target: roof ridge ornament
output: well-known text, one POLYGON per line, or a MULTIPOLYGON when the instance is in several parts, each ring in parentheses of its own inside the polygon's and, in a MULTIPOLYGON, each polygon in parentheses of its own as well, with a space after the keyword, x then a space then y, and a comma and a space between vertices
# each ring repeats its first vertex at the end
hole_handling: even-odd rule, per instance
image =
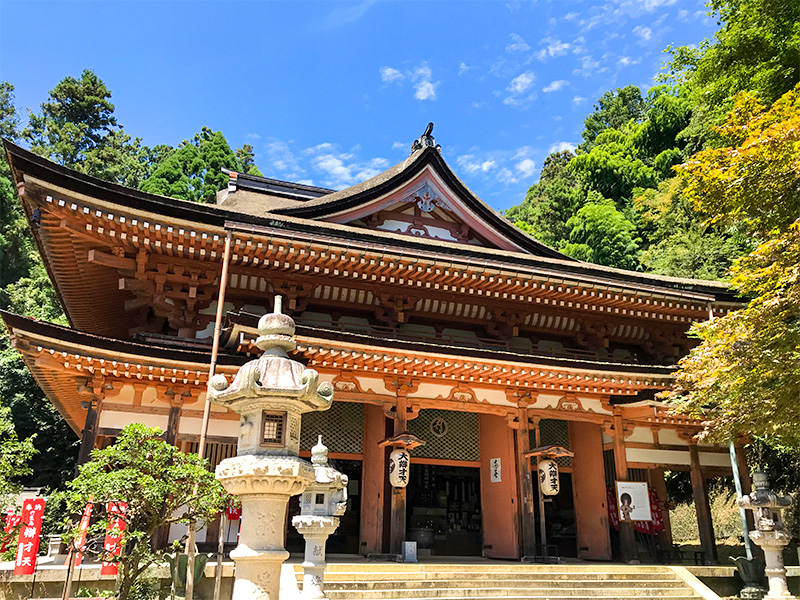
POLYGON ((430 121, 424 132, 420 138, 414 141, 411 148, 411 154, 426 147, 432 147, 441 153, 441 145, 436 145, 432 133, 434 124, 430 121))

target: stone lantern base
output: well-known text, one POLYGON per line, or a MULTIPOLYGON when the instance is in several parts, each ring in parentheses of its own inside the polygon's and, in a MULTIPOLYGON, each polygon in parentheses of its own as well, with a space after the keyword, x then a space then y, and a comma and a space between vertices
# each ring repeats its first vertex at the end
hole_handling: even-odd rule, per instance
POLYGON ((323 587, 324 573, 326 566, 325 554, 326 540, 338 527, 340 518, 331 516, 302 515, 293 517, 292 524, 305 539, 305 552, 303 566, 304 571, 302 596, 303 600, 320 600, 326 598, 323 587))

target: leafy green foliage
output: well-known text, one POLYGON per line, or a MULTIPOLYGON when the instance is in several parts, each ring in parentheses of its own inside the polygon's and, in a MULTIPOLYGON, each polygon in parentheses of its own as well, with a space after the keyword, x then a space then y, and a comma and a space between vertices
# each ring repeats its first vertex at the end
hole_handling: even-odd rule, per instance
POLYGON ((570 230, 569 243, 563 246, 563 252, 575 258, 604 265, 630 269, 635 269, 637 264, 636 258, 638 249, 637 241, 633 236, 635 228, 616 208, 612 201, 598 196, 596 192, 591 192, 587 203, 583 206, 566 222, 570 230))
POLYGON ((643 119, 646 111, 646 103, 642 96, 641 91, 637 86, 630 85, 623 88, 605 92, 598 100, 593 113, 586 117, 582 136, 585 141, 582 146, 582 150, 588 150, 592 147, 597 136, 609 129, 621 129, 631 121, 638 122, 643 119))
POLYGON ((8 407, 0 406, 0 504, 7 505, 12 496, 16 494, 21 487, 20 478, 31 473, 28 463, 36 451, 33 445, 33 436, 20 441, 10 416, 10 411, 8 407))
MULTIPOLYGON (((145 569, 159 559, 163 552, 151 550, 151 539, 160 527, 176 523, 187 523, 193 520, 204 522, 212 520, 224 507, 227 498, 223 488, 208 469, 208 462, 196 455, 182 453, 174 446, 158 438, 162 431, 139 424, 125 426, 114 445, 101 450, 93 449, 90 461, 81 466, 78 476, 69 483, 64 495, 69 513, 79 515, 87 504, 93 503, 96 513, 102 517, 90 526, 89 536, 103 534, 113 517, 106 509, 107 504, 125 500, 127 507, 120 517, 125 523, 121 544, 125 549, 119 560, 119 586, 117 598, 126 600, 145 569)), ((74 523, 70 536, 78 535, 78 524, 74 523)))
POLYGON ((216 193, 227 185, 228 176, 222 172, 222 167, 239 172, 246 172, 239 156, 248 160, 248 168, 252 170, 255 166, 252 162, 252 148, 247 146, 234 154, 222 133, 204 127, 190 142, 185 142, 165 159, 140 188, 146 192, 200 202, 213 203, 216 197, 216 193), (250 148, 249 153, 245 148, 250 148))
POLYGON ((263 175, 255 164, 254 159, 255 155, 252 146, 248 144, 244 144, 243 146, 235 151, 236 157, 242 166, 243 172, 250 175, 263 176, 263 175))

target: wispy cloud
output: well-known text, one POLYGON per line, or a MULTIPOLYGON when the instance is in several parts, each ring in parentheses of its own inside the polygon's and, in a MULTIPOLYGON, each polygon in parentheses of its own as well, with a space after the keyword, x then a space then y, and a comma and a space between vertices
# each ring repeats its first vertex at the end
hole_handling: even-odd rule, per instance
POLYGON ((561 141, 554 144, 549 148, 548 153, 551 154, 555 152, 561 152, 566 150, 572 152, 576 149, 576 145, 572 143, 564 141, 561 141))
POLYGON ((414 97, 418 100, 437 100, 436 90, 440 83, 433 81, 432 69, 428 66, 426 62, 422 62, 417 66, 410 70, 403 71, 389 66, 380 66, 379 73, 382 82, 387 85, 394 83, 401 85, 407 79, 413 83, 414 97))
POLYGON ((636 36, 640 38, 640 43, 644 44, 649 41, 652 37, 653 33, 649 27, 638 25, 632 31, 636 36))
POLYGON ((402 150, 407 150, 410 146, 410 144, 403 142, 394 142, 392 145, 392 149, 393 151, 402 150))
POLYGON ((555 80, 543 88, 542 87, 542 91, 546 93, 551 93, 559 90, 565 87, 570 85, 570 82, 566 80, 555 80))
POLYGON ((405 77, 403 73, 398 70, 391 67, 386 66, 382 66, 379 71, 381 79, 384 83, 392 83, 398 81, 402 81, 405 77))
POLYGON ((624 56, 617 61, 618 65, 623 67, 628 66, 639 64, 642 59, 634 59, 628 56, 624 56))
POLYGON ((511 53, 518 52, 528 52, 531 48, 521 36, 515 33, 510 34, 511 41, 506 47, 506 51, 511 53))
POLYGON ((670 6, 676 3, 677 0, 643 0, 642 2, 643 6, 646 11, 650 12, 664 6, 670 6))
POLYGON ((375 176, 387 168, 390 164, 386 159, 378 157, 364 160, 358 159, 354 152, 340 152, 335 144, 323 143, 308 149, 303 153, 309 155, 311 165, 314 170, 321 174, 323 184, 336 189, 347 187, 363 181, 375 176))
POLYGON ((535 74, 531 71, 526 71, 512 79, 506 90, 509 94, 504 100, 504 104, 514 106, 526 106, 537 96, 531 91, 536 79, 535 74))
POLYGON ((523 146, 514 151, 500 151, 480 152, 475 148, 469 153, 457 157, 456 162, 461 172, 468 176, 474 177, 482 180, 499 182, 505 185, 512 185, 532 178, 536 172, 536 163, 530 156, 533 151, 529 146, 523 146))
POLYGON ((300 161, 292 150, 289 143, 279 140, 275 140, 265 144, 266 159, 267 165, 264 169, 270 177, 270 171, 274 172, 276 177, 296 182, 307 175, 306 170, 301 166, 300 161))
POLYGON ((458 76, 459 75, 460 76, 465 74, 474 69, 475 67, 468 66, 465 62, 461 62, 459 66, 458 76))
POLYGON ((336 9, 331 12, 325 20, 325 24, 330 28, 340 27, 356 20, 363 16, 377 0, 363 0, 355 5, 351 3, 336 9))
POLYGON ((572 100, 572 104, 577 106, 583 104, 587 99, 587 98, 577 95, 575 96, 574 96, 572 100))
POLYGON ((598 69, 601 64, 599 60, 595 60, 591 55, 586 55, 581 58, 580 67, 573 69, 573 74, 587 78, 597 73, 602 73, 605 69, 598 69))
POLYGON ((561 56, 565 54, 569 51, 571 45, 569 43, 563 42, 560 39, 552 37, 547 37, 540 41, 544 46, 535 55, 539 61, 544 61, 550 58, 561 56))

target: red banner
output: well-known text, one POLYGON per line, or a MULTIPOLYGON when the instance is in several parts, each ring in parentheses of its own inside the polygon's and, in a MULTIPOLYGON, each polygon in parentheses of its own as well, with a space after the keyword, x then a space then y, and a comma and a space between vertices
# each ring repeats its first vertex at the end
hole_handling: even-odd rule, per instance
POLYGON ((76 552, 74 566, 80 566, 83 560, 88 528, 90 524, 92 511, 92 504, 90 503, 86 505, 86 506, 79 524, 79 536, 74 540, 72 551, 76 552))
POLYGON ((612 527, 616 530, 619 528, 619 524, 616 498, 612 487, 607 487, 607 509, 608 513, 609 521, 612 527))
MULTIPOLYGON (((128 504, 124 502, 108 503, 108 512, 112 516, 107 527, 104 543, 104 552, 107 557, 120 557, 122 550, 121 540, 125 529, 125 523, 119 516, 113 517, 114 514, 124 514, 128 504)), ((103 561, 101 568, 100 575, 116 575, 118 572, 118 566, 117 562, 107 562, 103 561)))
POLYGON ((235 505, 231 503, 226 506, 226 515, 228 520, 231 521, 239 520, 241 517, 241 505, 235 505))
POLYGON ((15 564, 14 575, 26 575, 33 574, 35 570, 45 504, 45 499, 30 499, 24 501, 22 512, 22 520, 23 524, 20 530, 15 564))
POLYGON ((14 514, 13 510, 8 510, 6 516, 4 526, 4 534, 2 542, 0 545, 0 553, 5 552, 8 548, 8 544, 11 539, 11 534, 16 526, 21 522, 23 516, 14 514))

